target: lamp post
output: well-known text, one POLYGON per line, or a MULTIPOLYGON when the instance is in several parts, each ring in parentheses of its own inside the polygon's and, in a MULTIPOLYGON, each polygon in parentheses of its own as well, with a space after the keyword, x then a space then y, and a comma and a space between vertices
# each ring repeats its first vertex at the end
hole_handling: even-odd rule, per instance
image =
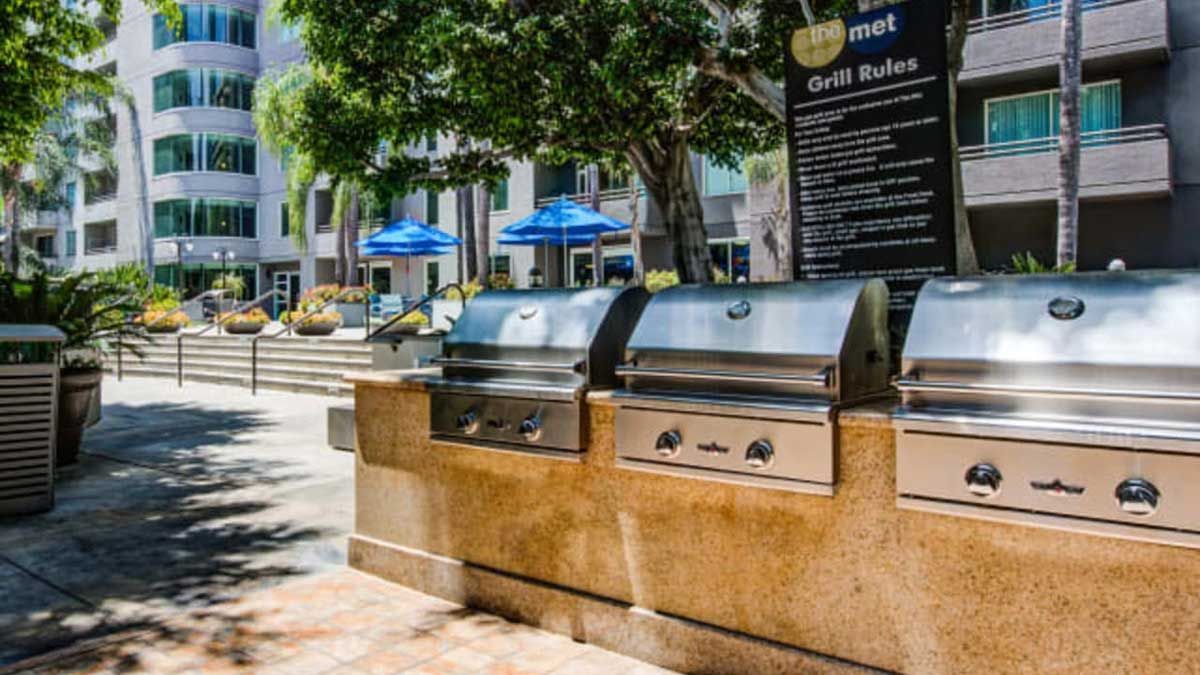
POLYGON ((189 240, 178 237, 176 237, 173 243, 175 249, 177 262, 175 277, 175 284, 176 290, 183 294, 182 281, 182 268, 184 261, 184 252, 191 253, 194 248, 194 244, 189 240))
POLYGON ((213 251, 212 257, 215 261, 219 261, 221 265, 221 275, 222 283, 225 283, 227 263, 232 260, 236 260, 236 253, 232 250, 223 247, 213 251))

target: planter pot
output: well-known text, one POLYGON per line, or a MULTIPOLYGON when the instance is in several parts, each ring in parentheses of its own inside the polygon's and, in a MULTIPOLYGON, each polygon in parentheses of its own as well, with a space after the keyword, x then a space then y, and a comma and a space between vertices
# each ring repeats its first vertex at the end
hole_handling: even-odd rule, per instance
POLYGON ((162 325, 146 328, 146 332, 153 335, 172 334, 178 333, 181 327, 179 324, 171 325, 167 325, 162 325))
POLYGON ((342 326, 348 328, 364 327, 367 308, 366 303, 339 303, 334 304, 335 311, 342 315, 342 326))
POLYGON ((338 324, 330 322, 323 322, 319 323, 310 323, 295 327, 296 334, 302 336, 326 336, 330 335, 338 328, 338 324))
POLYGON ((224 325, 223 328, 227 333, 237 335, 254 335, 260 332, 265 328, 266 324, 254 322, 231 322, 224 325))
POLYGON ((103 377, 103 371, 98 369, 78 372, 64 372, 60 377, 58 400, 56 439, 56 466, 66 466, 74 464, 78 459, 84 429, 87 424, 93 401, 103 377))

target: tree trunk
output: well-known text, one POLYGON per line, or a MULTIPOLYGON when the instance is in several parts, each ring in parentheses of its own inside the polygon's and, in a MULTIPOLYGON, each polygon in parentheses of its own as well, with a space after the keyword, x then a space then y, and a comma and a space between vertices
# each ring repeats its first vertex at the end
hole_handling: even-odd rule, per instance
POLYGON ((475 245, 474 210, 474 189, 471 185, 458 190, 456 194, 456 215, 459 221, 459 226, 463 243, 460 248, 464 261, 461 271, 464 275, 460 278, 463 284, 478 277, 478 263, 475 245))
POLYGON ((491 269, 490 244, 490 223, 491 195, 486 185, 481 184, 475 187, 475 237, 476 263, 479 267, 479 283, 484 288, 488 288, 490 284, 491 269))
POLYGON ((19 275, 20 248, 19 237, 19 188, 22 169, 21 164, 9 164, 4 169, 9 187, 4 196, 4 211, 6 230, 2 263, 7 270, 14 275, 19 275))
POLYGON ((334 268, 335 282, 340 286, 344 286, 346 282, 346 275, 345 271, 346 263, 346 234, 344 230, 348 227, 348 209, 335 233, 335 253, 334 268))
POLYGON ((955 225, 956 266, 958 275, 969 275, 978 274, 980 269, 969 223, 969 216, 965 201, 958 129, 958 80, 963 64, 963 55, 967 34, 971 0, 951 0, 951 20, 947 46, 948 52, 949 120, 951 148, 951 159, 952 191, 955 225))
POLYGON ((632 143, 627 151, 627 158, 639 173, 646 188, 660 210, 667 233, 672 243, 674 265, 682 283, 706 283, 712 281, 712 264, 703 217, 703 211, 691 164, 691 158, 686 137, 666 131, 660 138, 653 141, 632 143))
MULTIPOLYGON (((593 273, 592 278, 594 287, 601 287, 605 282, 603 275, 603 246, 600 235, 598 233, 592 242, 593 273)), ((587 174, 589 193, 589 204, 591 209, 600 212, 600 191, 599 168, 596 164, 590 164, 587 168, 587 174)))
POLYGON ((645 273, 639 213, 640 189, 632 173, 628 178, 630 219, 630 237, 633 261, 633 285, 643 285, 645 278, 645 273))
POLYGON ((358 250, 357 245, 361 217, 360 208, 360 195, 358 186, 351 187, 350 200, 347 216, 348 222, 345 228, 345 236, 346 276, 346 285, 357 286, 360 282, 358 275, 358 250))
POLYGON ((1057 267, 1062 268, 1074 265, 1077 260, 1081 117, 1080 111, 1081 81, 1082 9, 1081 0, 1063 0, 1061 33, 1062 51, 1060 58, 1060 127, 1059 152, 1057 255, 1057 267))

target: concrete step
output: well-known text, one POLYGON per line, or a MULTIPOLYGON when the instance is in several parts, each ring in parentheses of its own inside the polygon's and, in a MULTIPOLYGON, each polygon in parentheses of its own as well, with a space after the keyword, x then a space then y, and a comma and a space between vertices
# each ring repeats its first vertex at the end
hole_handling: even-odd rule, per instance
MULTIPOLYGON (((300 367, 267 363, 260 359, 258 367, 258 377, 280 377, 285 379, 339 383, 346 372, 362 372, 370 369, 369 365, 358 365, 334 364, 318 367, 300 367)), ((249 360, 238 363, 231 363, 221 360, 213 360, 200 357, 189 358, 185 355, 183 362, 184 376, 193 371, 216 372, 226 373, 233 377, 251 378, 252 370, 249 360)), ((175 358, 146 357, 148 358, 122 362, 122 372, 129 372, 131 367, 146 368, 173 373, 177 371, 178 364, 175 358)))
MULTIPOLYGON (((278 377, 259 377, 258 382, 258 389, 343 397, 353 397, 353 385, 345 383, 318 382, 278 377)), ((224 371, 184 370, 184 382, 203 382, 236 386, 250 389, 250 375, 231 374, 224 371)), ((175 369, 166 370, 152 367, 130 366, 124 369, 124 377, 146 377, 176 379, 175 369)))
MULTIPOLYGON (((372 350, 371 346, 358 341, 327 344, 310 342, 309 339, 287 339, 282 338, 274 340, 262 340, 258 342, 259 353, 282 353, 319 356, 343 355, 352 356, 369 356, 372 350)), ((226 340, 203 338, 185 338, 182 343, 184 349, 205 349, 229 351, 250 351, 252 347, 250 339, 226 340)), ((143 350, 176 350, 178 346, 175 339, 164 340, 160 338, 147 343, 142 343, 136 346, 143 350)))

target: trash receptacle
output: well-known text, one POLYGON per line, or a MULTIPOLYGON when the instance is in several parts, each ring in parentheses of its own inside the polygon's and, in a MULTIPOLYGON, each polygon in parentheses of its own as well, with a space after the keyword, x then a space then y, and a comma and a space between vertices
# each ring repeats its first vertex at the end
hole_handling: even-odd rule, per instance
POLYGON ((59 351, 65 337, 61 331, 51 326, 15 324, 0 324, 0 516, 32 513, 52 509, 54 501, 54 475, 59 351))

